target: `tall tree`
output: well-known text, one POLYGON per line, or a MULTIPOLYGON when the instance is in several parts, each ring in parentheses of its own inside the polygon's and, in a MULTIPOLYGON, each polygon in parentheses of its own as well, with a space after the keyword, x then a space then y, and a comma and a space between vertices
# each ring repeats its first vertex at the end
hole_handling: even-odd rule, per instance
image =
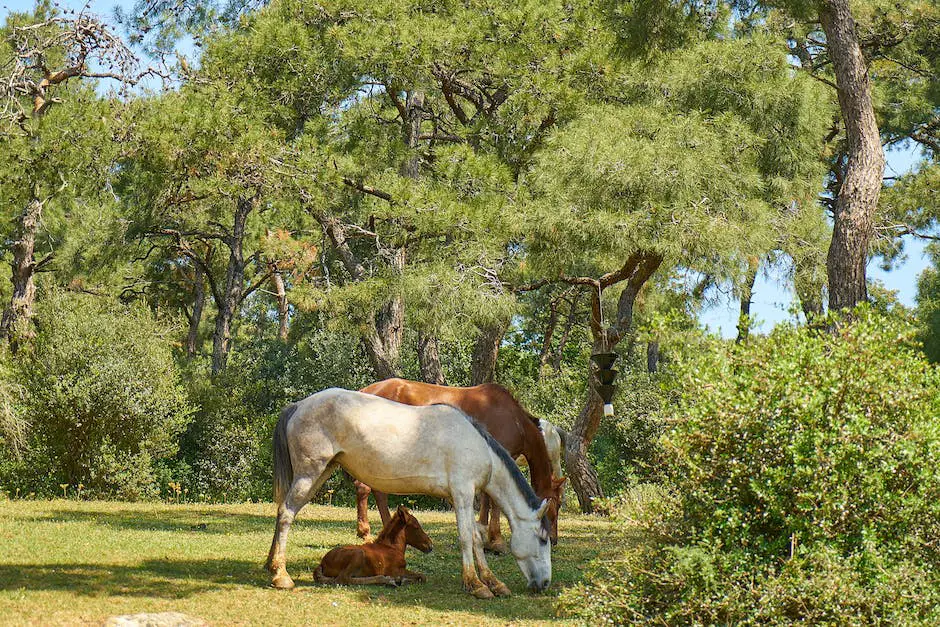
POLYGON ((5 171, 2 182, 4 201, 19 208, 10 237, 12 294, 0 322, 0 336, 8 338, 13 349, 32 335, 31 320, 36 292, 35 275, 51 263, 55 254, 49 249, 41 259, 36 259, 38 237, 45 221, 44 216, 54 206, 60 210, 79 194, 96 188, 93 179, 100 183, 107 174, 109 163, 104 159, 110 139, 104 118, 110 117, 88 83, 100 78, 135 81, 136 60, 129 50, 101 21, 83 13, 73 16, 58 15, 47 4, 40 4, 33 14, 11 14, 1 32, 0 59, 4 73, 0 81, 0 141, 13 169, 5 171))
MULTIPOLYGON (((610 351, 634 336, 634 314, 644 287, 657 275, 691 268, 725 280, 742 275, 750 257, 769 249, 774 237, 773 223, 781 208, 814 195, 824 173, 816 149, 829 115, 818 87, 809 79, 792 76, 784 56, 770 40, 734 41, 703 43, 659 59, 628 64, 612 85, 610 100, 619 104, 596 104, 545 143, 533 180, 543 199, 534 204, 526 247, 528 271, 549 276, 530 285, 559 282, 585 286, 593 299, 590 323, 594 351, 610 351)), ((566 443, 567 469, 583 511, 593 510, 592 499, 603 494, 587 454, 601 419, 601 402, 593 387, 566 443)))
POLYGON ((162 256, 154 262, 189 266, 200 279, 192 282, 193 298, 190 334, 198 321, 199 294, 204 280, 215 307, 211 368, 214 375, 224 370, 231 347, 233 327, 243 302, 271 280, 279 267, 268 246, 265 234, 276 228, 295 229, 299 206, 296 201, 284 201, 279 191, 282 178, 272 160, 284 147, 281 133, 269 126, 231 85, 209 78, 187 85, 181 92, 141 103, 141 121, 135 129, 133 149, 124 156, 119 194, 136 222, 128 234, 162 250, 162 256))
POLYGON ((849 0, 822 0, 819 12, 819 19, 826 36, 826 44, 834 72, 842 118, 846 132, 846 165, 842 173, 833 213, 834 221, 833 235, 827 260, 830 310, 850 308, 867 299, 866 270, 884 169, 885 159, 875 113, 867 61, 861 47, 849 0))

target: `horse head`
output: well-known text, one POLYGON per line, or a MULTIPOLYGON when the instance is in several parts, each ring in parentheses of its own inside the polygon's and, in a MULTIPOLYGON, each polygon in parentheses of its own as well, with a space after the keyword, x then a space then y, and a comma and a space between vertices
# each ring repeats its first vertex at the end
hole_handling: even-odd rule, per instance
POLYGON ((510 540, 510 549, 520 569, 526 578, 528 588, 534 592, 540 592, 546 589, 551 581, 551 559, 550 524, 546 516, 550 506, 551 499, 544 499, 538 509, 532 512, 532 517, 520 518, 517 522, 518 530, 514 527, 510 540))
POLYGON ((407 544, 425 553, 430 553, 433 549, 433 543, 431 539, 425 532, 418 521, 408 509, 400 505, 395 515, 400 517, 404 524, 406 543, 407 544))

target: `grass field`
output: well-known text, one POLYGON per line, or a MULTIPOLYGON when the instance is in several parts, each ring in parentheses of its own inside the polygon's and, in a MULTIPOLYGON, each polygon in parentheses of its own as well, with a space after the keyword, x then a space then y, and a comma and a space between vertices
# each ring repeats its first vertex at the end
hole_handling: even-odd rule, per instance
POLYGON ((322 555, 335 545, 355 543, 354 509, 308 505, 293 526, 288 547, 288 567, 298 587, 289 593, 270 589, 263 565, 273 532, 274 508, 273 504, 191 505, 55 500, 51 501, 0 501, 0 624, 101 624, 108 616, 146 612, 179 611, 217 625, 244 624, 372 625, 387 624, 539 624, 556 620, 553 609, 556 594, 580 579, 583 565, 603 549, 613 526, 608 520, 564 512, 559 523, 560 542, 553 552, 553 584, 547 593, 536 595, 526 592, 522 575, 511 556, 490 557, 491 568, 513 591, 512 598, 480 601, 462 591, 454 520, 452 512, 415 512, 436 545, 431 554, 408 551, 409 568, 425 573, 429 582, 396 589, 377 587, 325 587, 313 584, 312 573, 322 555))

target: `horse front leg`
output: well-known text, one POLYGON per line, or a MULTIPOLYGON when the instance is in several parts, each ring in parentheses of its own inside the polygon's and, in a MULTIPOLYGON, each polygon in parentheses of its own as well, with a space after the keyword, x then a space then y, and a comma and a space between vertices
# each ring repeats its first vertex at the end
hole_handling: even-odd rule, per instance
POLYGON ((472 495, 468 498, 454 496, 453 501, 457 525, 462 561, 462 577, 464 588, 476 597, 483 599, 493 598, 493 592, 478 577, 474 563, 474 545, 478 540, 479 536, 476 532, 473 508, 472 495))
POLYGON ((419 582, 423 583, 427 581, 426 576, 421 573, 405 569, 404 573, 399 578, 404 582, 419 582))
POLYGON ((354 480, 357 494, 357 536, 364 539, 370 537, 370 525, 368 515, 368 497, 371 491, 370 487, 358 480, 354 480))
MULTIPOLYGON (((494 573, 490 570, 486 561, 484 548, 482 538, 474 536, 473 552, 477 567, 479 568, 480 578, 495 596, 506 597, 511 596, 511 592, 507 586, 496 577, 494 573)), ((499 509, 494 509, 491 514, 498 513, 499 509)))

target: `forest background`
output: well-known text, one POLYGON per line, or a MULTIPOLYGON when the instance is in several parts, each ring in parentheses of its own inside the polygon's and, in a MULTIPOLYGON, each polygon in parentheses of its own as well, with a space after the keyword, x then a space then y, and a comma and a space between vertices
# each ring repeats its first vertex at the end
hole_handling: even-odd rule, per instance
MULTIPOLYGON (((281 406, 330 385, 355 389, 390 375, 460 386, 495 380, 509 387, 532 412, 569 430, 564 461, 573 491, 568 507, 642 519, 650 550, 598 565, 562 604, 587 616, 702 621, 824 619, 827 612, 869 620, 936 619, 940 386, 940 282, 937 220, 940 183, 940 8, 932 1, 626 2, 297 2, 215 4, 201 0, 150 0, 99 18, 85 8, 41 3, 9 11, 2 31, 1 240, 11 280, 0 282, 5 346, 0 363, 0 488, 11 498, 41 498, 63 493, 89 498, 264 501, 270 497, 270 433, 281 406), (775 276, 795 300, 785 321, 754 334, 754 293, 760 276, 775 276), (901 262, 906 245, 922 266, 913 304, 868 278, 866 269, 901 262), (589 355, 612 350, 620 354, 616 417, 603 419, 589 355), (703 330, 709 308, 730 298, 739 304, 733 339, 703 330), (609 584, 609 568, 633 573, 622 586, 609 584)), ((337 474, 321 498, 349 502, 352 492, 337 474)))

